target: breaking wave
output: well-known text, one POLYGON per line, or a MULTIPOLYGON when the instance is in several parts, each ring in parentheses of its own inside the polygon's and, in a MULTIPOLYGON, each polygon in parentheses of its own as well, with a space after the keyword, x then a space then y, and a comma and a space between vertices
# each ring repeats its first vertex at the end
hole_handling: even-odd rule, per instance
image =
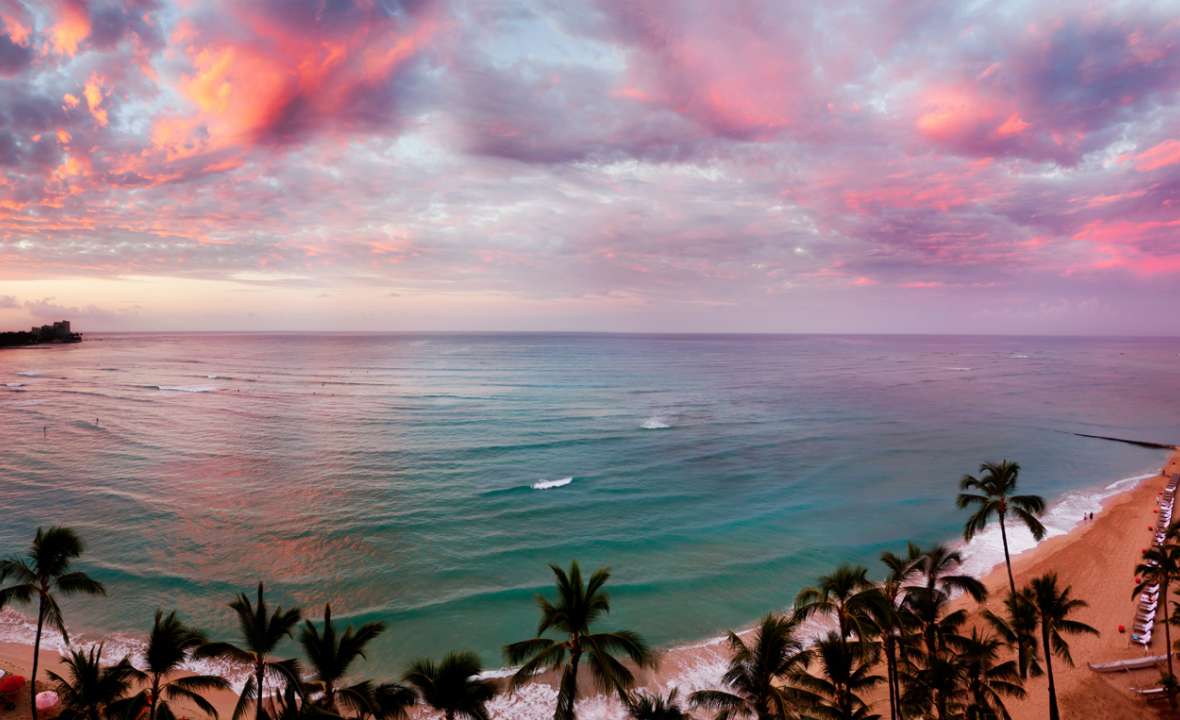
POLYGON ((544 490, 562 487, 569 485, 573 482, 573 476, 554 480, 544 480, 534 483, 531 487, 536 490, 544 490))

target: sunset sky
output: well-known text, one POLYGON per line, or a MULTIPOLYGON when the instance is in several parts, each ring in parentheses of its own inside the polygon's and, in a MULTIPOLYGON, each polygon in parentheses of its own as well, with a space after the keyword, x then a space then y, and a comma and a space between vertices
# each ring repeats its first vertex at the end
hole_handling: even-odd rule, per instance
POLYGON ((835 2, 632 0, 498 2, 429 0, 0 0, 0 329, 69 317, 83 330, 248 329, 994 332, 1180 334, 1180 5, 1175 2, 835 2))

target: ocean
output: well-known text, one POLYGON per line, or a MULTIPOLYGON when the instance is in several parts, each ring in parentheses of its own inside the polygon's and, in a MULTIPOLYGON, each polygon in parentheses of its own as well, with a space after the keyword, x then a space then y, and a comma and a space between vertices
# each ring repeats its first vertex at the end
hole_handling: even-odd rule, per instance
MULTIPOLYGON (((67 599, 66 618, 80 638, 114 636, 131 644, 149 628, 155 607, 173 608, 220 639, 236 628, 226 603, 264 579, 270 598, 318 618, 328 601, 337 620, 387 622, 362 672, 377 678, 399 677, 410 659, 470 648, 496 669, 503 643, 532 637, 538 616, 532 597, 550 587, 549 563, 610 567, 613 610, 604 626, 635 629, 660 647, 699 642, 789 604, 798 589, 843 560, 876 566, 880 551, 957 540, 965 515, 953 506, 959 478, 986 460, 1011 459, 1022 463, 1021 487, 1051 500, 1050 531, 1065 532, 1123 480, 1159 470, 1165 452, 1075 436, 1076 432, 1167 442, 1180 440, 1180 339, 985 337, 528 334, 88 334, 84 344, 0 350, 0 555, 22 553, 39 524, 76 527, 89 546, 81 565, 108 586, 109 597, 67 599)), ((966 547, 970 568, 981 573, 1000 559, 993 533, 966 547)), ((26 639, 32 634, 23 617, 4 611, 0 639, 26 639)))

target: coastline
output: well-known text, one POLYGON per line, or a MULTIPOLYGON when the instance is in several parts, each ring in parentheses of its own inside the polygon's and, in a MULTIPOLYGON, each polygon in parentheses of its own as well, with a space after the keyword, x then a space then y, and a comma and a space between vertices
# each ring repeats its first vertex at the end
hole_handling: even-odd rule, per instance
MULTIPOLYGON (((1069 492, 1056 500, 1046 515, 1084 512, 1082 506, 1069 503, 1074 498, 1094 505, 1094 521, 1078 521, 1065 529, 1047 521, 1051 533, 1040 544, 1013 552, 1013 570, 1019 579, 1054 571, 1090 606, 1079 612, 1079 619, 1100 629, 1102 636, 1070 639, 1076 665, 1055 667, 1059 699, 1065 716, 1119 720, 1144 717, 1148 706, 1128 690, 1132 687, 1145 686, 1157 680, 1155 670, 1099 676, 1088 669, 1085 663, 1124 659, 1162 653, 1162 636, 1146 651, 1130 643, 1129 635, 1117 633, 1117 625, 1128 625, 1134 613, 1131 572, 1142 548, 1149 542, 1146 525, 1153 521, 1152 500, 1166 481, 1166 474, 1180 472, 1180 450, 1171 452, 1159 473, 1122 478, 1090 492, 1069 492)), ((728 659, 723 636, 665 649, 659 670, 641 674, 641 688, 652 690, 679 689, 682 697, 693 690, 715 687, 728 659)), ((491 706, 493 717, 520 720, 544 717, 552 706, 554 687, 543 678, 511 696, 500 696, 491 706)), ((971 625, 978 623, 978 609, 994 606, 1007 587, 1003 563, 985 561, 987 540, 983 538, 978 546, 964 545, 967 564, 985 562, 986 572, 971 567, 989 589, 992 599, 977 607, 965 597, 954 602, 972 611, 971 625)), ((1045 679, 1029 679, 1026 699, 1008 701, 1015 717, 1040 716, 1046 712, 1045 679)), ((31 662, 31 645, 19 642, 0 642, 0 668, 27 675, 31 662)), ((623 717, 617 701, 599 696, 588 698, 579 704, 580 714, 588 720, 623 717)), ((231 713, 237 697, 230 691, 210 697, 224 717, 231 713)), ((62 663, 56 649, 42 650, 43 669, 59 671, 62 663)), ((27 697, 13 716, 27 718, 27 697)), ((875 711, 880 712, 884 698, 875 698, 875 711)), ((126 639, 116 637, 113 644, 121 648, 126 639)), ((378 671, 376 678, 390 679, 378 671)), ((39 685, 48 679, 41 673, 39 685)))

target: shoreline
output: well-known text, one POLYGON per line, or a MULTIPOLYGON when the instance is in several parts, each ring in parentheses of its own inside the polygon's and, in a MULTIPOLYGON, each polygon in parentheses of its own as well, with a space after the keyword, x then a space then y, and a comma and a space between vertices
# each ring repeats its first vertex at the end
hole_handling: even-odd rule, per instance
MULTIPOLYGON (((1013 572, 1020 578, 1056 570, 1064 583, 1074 585, 1075 594, 1091 604, 1079 617, 1103 631, 1101 638, 1071 640, 1076 666, 1055 668, 1059 697, 1064 710, 1074 704, 1089 708, 1095 697, 1115 714, 1085 715, 1119 720, 1145 716, 1147 705, 1127 691, 1130 683, 1149 684, 1155 680, 1154 670, 1108 677, 1090 673, 1085 664, 1162 653, 1162 636, 1146 651, 1113 630, 1119 624, 1129 625, 1133 612, 1129 577, 1140 549, 1133 537, 1141 534, 1140 545, 1148 543, 1146 528, 1135 529, 1150 520, 1151 500, 1169 472, 1180 472, 1180 451, 1171 451, 1159 472, 1123 478, 1099 487, 1067 492, 1045 510, 1050 532, 1039 544, 1012 551, 1013 572), (1093 521, 1076 519, 1084 510, 1075 500, 1093 506, 1093 521), (1101 609, 1115 617, 1090 617, 1101 609), (1126 590, 1115 580, 1127 574, 1126 590), (1060 523, 1072 516, 1075 522, 1062 529, 1060 523), (1086 549, 1092 544, 1101 546, 1101 554, 1086 549), (1109 611, 1121 605, 1127 608, 1123 613, 1109 611)), ((661 649, 661 668, 640 674, 640 689, 663 691, 677 687, 683 697, 692 690, 715 688, 728 660, 724 634, 661 649)), ((983 534, 970 544, 958 540, 945 543, 965 552, 964 569, 983 580, 993 599, 977 605, 961 597, 954 604, 973 611, 968 628, 978 623, 977 612, 1001 596, 1007 582, 1001 555, 982 570, 970 567, 972 560, 994 559, 983 534)), ((491 705, 492 717, 520 720, 551 714, 554 687, 542 678, 510 696, 499 696, 491 705)), ((26 675, 31 664, 31 642, 0 641, 0 668, 26 675)), ((1037 716, 1045 711, 1043 680, 1029 680, 1027 699, 1008 703, 1015 716, 1037 716)), ((593 696, 579 702, 579 713, 588 720, 622 717, 620 705, 612 698, 593 696)), ((42 650, 42 669, 58 671, 62 665, 56 647, 42 650)), ((227 691, 210 699, 223 715, 231 712, 237 696, 227 691)), ((106 637, 121 647, 133 639, 111 634, 106 637)), ((506 669, 497 667, 484 674, 491 677, 504 676, 506 669)), ((19 718, 27 717, 27 698, 14 715, 19 718)), ((41 671, 38 685, 46 683, 48 677, 41 671)), ((743 636, 751 630, 747 627, 737 631, 743 636)), ((377 679, 392 679, 376 672, 377 679)))

